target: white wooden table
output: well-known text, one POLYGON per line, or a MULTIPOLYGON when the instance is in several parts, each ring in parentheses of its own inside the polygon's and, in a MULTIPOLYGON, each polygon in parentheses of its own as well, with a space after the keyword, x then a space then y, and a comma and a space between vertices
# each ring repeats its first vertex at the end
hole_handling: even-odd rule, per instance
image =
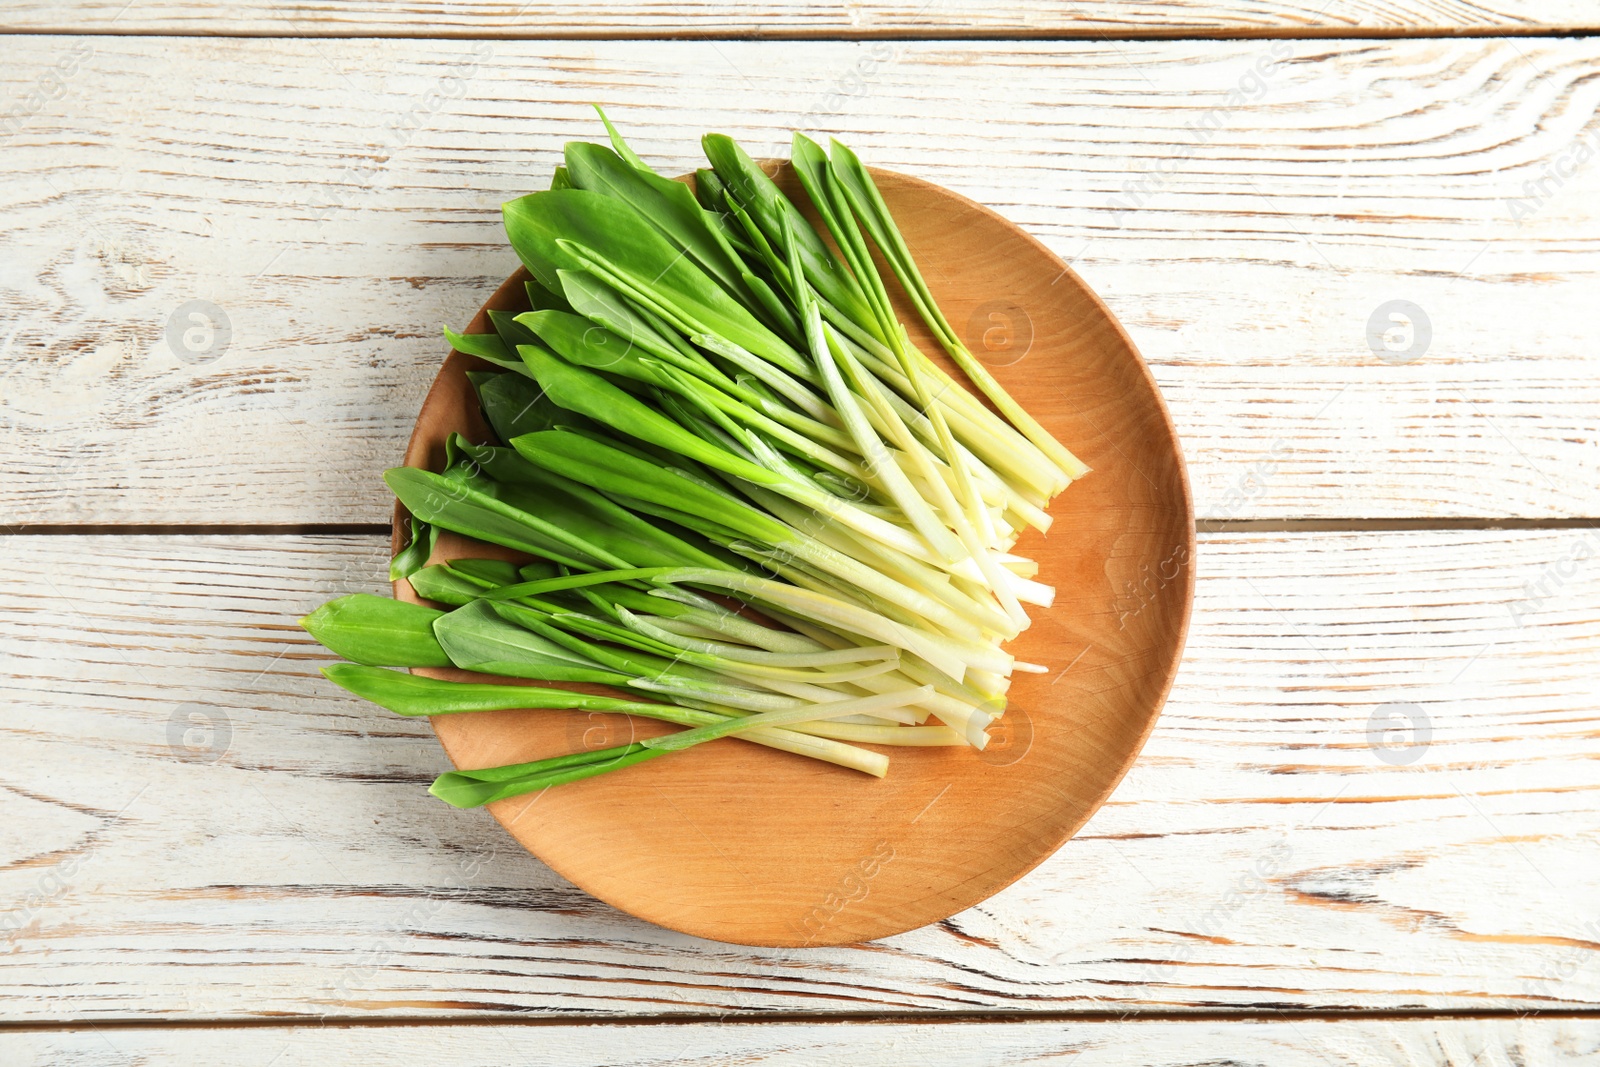
POLYGON ((739 4, 246 0, 213 9, 161 0, 9 0, 0 24, 0 512, 8 558, 0 588, 0 1064, 951 1063, 1547 1064, 1600 1060, 1600 43, 1600 10, 1581 0, 1284 0, 739 4), (296 617, 333 594, 384 588, 388 500, 382 486, 444 351, 439 323, 462 323, 511 267, 497 205, 544 182, 566 139, 598 134, 588 102, 604 102, 640 152, 670 172, 692 168, 708 128, 779 155, 793 126, 841 134, 871 162, 923 176, 998 208, 1070 260, 1128 326, 1160 382, 1184 440, 1201 523, 1197 601, 1184 669, 1145 755, 1084 832, 1018 885, 947 922, 867 946, 806 951, 744 949, 670 934, 596 903, 517 849, 485 813, 448 810, 422 793, 444 759, 428 730, 329 691, 296 617))

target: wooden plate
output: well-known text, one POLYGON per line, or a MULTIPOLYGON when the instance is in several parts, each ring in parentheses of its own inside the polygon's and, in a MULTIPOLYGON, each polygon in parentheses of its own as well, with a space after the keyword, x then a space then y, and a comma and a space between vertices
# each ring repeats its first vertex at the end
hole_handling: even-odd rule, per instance
MULTIPOLYGON (((1056 499, 1048 537, 1030 531, 1015 550, 1040 561, 1040 579, 1057 588, 1057 602, 1009 647, 1020 658, 1049 666, 1048 675, 1019 674, 989 749, 891 749, 891 770, 881 780, 731 739, 605 776, 494 804, 491 812, 523 846, 573 883, 625 912, 675 930, 722 941, 761 946, 830 945, 875 939, 939 921, 998 892, 1048 857, 1081 827, 1122 778, 1155 723, 1178 666, 1192 599, 1194 532, 1190 497, 1175 431, 1154 382, 1128 336, 1090 288, 1044 246, 992 211, 927 182, 887 172, 873 172, 948 319, 1018 400, 1095 470, 1056 499)), ((621 716, 548 711, 510 711, 437 718, 434 727, 452 762, 481 768, 622 743, 670 728, 621 716)), ((405 457, 408 466, 442 469, 444 439, 455 430, 485 441, 487 433, 465 372, 483 366, 474 357, 451 353, 424 403, 405 457)), ((521 270, 494 294, 469 331, 491 332, 487 309, 526 310, 521 270)), ((490 554, 483 545, 446 536, 435 558, 490 554)), ((910 307, 899 313, 925 352, 939 352, 910 307)), ((798 204, 805 199, 784 167, 778 179, 798 204)), ((395 545, 402 545, 404 512, 396 510, 395 545)), ((399 582, 396 596, 416 600, 407 582, 399 582)))

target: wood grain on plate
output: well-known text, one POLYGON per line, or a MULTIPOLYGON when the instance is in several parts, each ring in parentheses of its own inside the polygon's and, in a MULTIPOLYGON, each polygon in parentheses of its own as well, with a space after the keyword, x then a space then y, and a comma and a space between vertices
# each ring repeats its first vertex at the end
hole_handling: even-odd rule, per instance
POLYGON ((1593 861, 1600 820, 1593 769, 1600 755, 1594 664, 1600 653, 1600 558, 1590 531, 1208 535, 1199 549, 1196 608, 1184 666, 1156 730, 1112 800, 1056 856, 989 901, 941 924, 859 948, 740 949, 668 932, 611 910, 530 859, 484 812, 456 812, 424 794, 446 762, 426 724, 391 716, 332 687, 315 670, 330 659, 291 620, 331 596, 386 589, 387 540, 373 537, 10 537, 8 581, 0 585, 0 724, 7 758, 0 772, 0 1017, 15 1022, 113 1017, 433 1016, 475 1012, 611 1015, 771 1012, 1455 1009, 1593 1008, 1600 1004, 1600 870, 1593 861), (1426 716, 1412 725, 1392 704, 1417 706, 1426 716))
POLYGON ((500 232, 499 202, 545 184, 563 140, 601 133, 587 103, 603 100, 642 153, 672 174, 696 165, 700 133, 723 128, 761 154, 784 154, 790 126, 839 133, 871 163, 932 180, 996 208, 1069 261, 1110 305, 1152 366, 1186 446, 1200 518, 1568 517, 1600 515, 1600 353, 1593 343, 1593 295, 1600 282, 1600 168, 1595 144, 1600 40, 1048 43, 478 42, 0 37, 0 97, 25 103, 0 152, 0 317, 7 360, 0 388, 0 507, 9 523, 384 523, 390 500, 375 473, 396 462, 438 359, 440 322, 463 323, 514 266, 500 232), (1429 317, 1431 339, 1414 361, 1373 354, 1368 323, 1393 300, 1415 303, 1429 317), (228 316, 227 341, 191 307, 207 300, 228 316))
POLYGON ((446 0, 303 0, 290 4, 242 0, 222 10, 165 0, 72 0, 51 4, 36 0, 10 0, 0 18, 0 29, 46 32, 183 33, 205 34, 248 33, 292 37, 375 34, 430 38, 485 35, 516 38, 721 35, 867 37, 878 35, 1156 36, 1202 33, 1527 33, 1571 31, 1600 26, 1594 7, 1579 0, 1494 0, 1483 2, 1410 0, 1298 3, 1284 0, 1079 0, 1069 6, 1040 0, 923 0, 907 4, 855 0, 842 4, 813 0, 668 4, 653 0, 605 0, 584 4, 563 0, 516 3, 459 3, 446 0))
MULTIPOLYGON (((1194 521, 1178 443, 1154 381, 1123 330, 1092 291, 1048 250, 995 213, 927 182, 875 169, 876 181, 912 254, 930 269, 929 288, 951 322, 967 322, 988 308, 1030 307, 1030 350, 989 362, 1002 387, 1093 470, 1054 500, 1048 537, 1029 530, 1014 549, 1039 563, 1038 580, 1056 589, 1054 606, 1032 610, 1033 625, 1005 647, 1019 659, 1049 667, 1048 674, 1017 674, 990 748, 886 749, 892 766, 883 780, 744 743, 711 747, 697 759, 672 758, 492 805, 493 814, 520 843, 574 883, 634 915, 686 933, 748 945, 807 946, 864 942, 936 922, 985 899, 1043 861, 1092 815, 1130 766, 1152 727, 1178 667, 1193 592, 1194 521), (1123 589, 1137 591, 1139 611, 1118 608, 1123 589)), ((466 768, 504 766, 574 751, 570 735, 584 713, 505 712, 441 717, 432 722, 454 764, 466 768)), ((425 400, 405 457, 407 466, 442 471, 446 438, 457 432, 488 442, 467 369, 489 365, 452 352, 425 400)), ((487 310, 525 311, 525 270, 503 284, 469 326, 473 332, 493 332, 487 310)), ((894 309, 915 343, 965 384, 898 287, 894 309)), ((769 170, 794 203, 808 203, 793 171, 771 160, 769 170)), ((464 540, 435 548, 435 560, 482 553, 464 540)), ((397 508, 394 547, 399 549, 409 525, 397 508)), ((395 595, 417 601, 408 583, 399 582, 395 595)), ((640 736, 671 730, 640 723, 640 736)))
POLYGON ((352 1067, 379 1067, 424 1059, 437 1067, 468 1067, 501 1055, 532 1067, 648 1067, 701 1062, 706 1050, 715 1049, 719 1061, 759 1067, 808 1067, 820 1063, 937 1063, 945 1067, 1054 1067, 1064 1059, 1170 1067, 1203 1063, 1262 1064, 1274 1067, 1370 1067, 1374 1064, 1444 1067, 1587 1064, 1600 1052, 1600 1031, 1591 1019, 1507 1019, 1212 1022, 972 1023, 810 1023, 571 1026, 543 1025, 535 1029, 501 1025, 260 1028, 237 1030, 151 1029, 0 1034, 0 1053, 11 1067, 54 1067, 59 1064, 98 1062, 109 1053, 148 1067, 226 1062, 246 1067, 269 1067, 276 1055, 282 1063, 335 1063, 352 1067))

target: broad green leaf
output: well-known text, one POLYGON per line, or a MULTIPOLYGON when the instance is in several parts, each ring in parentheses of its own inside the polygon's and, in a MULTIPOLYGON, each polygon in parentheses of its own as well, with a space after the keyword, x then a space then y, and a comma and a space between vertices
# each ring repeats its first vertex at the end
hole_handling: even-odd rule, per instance
POLYGON ((326 603, 300 620, 300 624, 320 643, 339 656, 365 665, 406 667, 445 666, 451 662, 435 639, 431 626, 443 613, 426 607, 368 594, 352 594, 326 603))
POLYGON ((443 332, 453 349, 465 354, 472 355, 508 370, 514 371, 525 376, 531 376, 525 364, 516 358, 515 349, 508 349, 499 334, 462 334, 445 325, 443 332))
POLYGON ((489 591, 483 584, 475 581, 446 564, 438 564, 423 568, 410 576, 410 584, 418 596, 428 600, 453 606, 461 606, 481 597, 489 591))
POLYGON ((487 420, 498 438, 504 442, 522 434, 547 429, 563 423, 570 423, 581 417, 572 415, 545 397, 543 392, 528 372, 522 375, 503 374, 491 379, 478 388, 479 401, 487 420))
POLYGON ((509 352, 515 353, 517 347, 523 344, 536 344, 538 339, 531 335, 527 328, 518 324, 515 315, 507 312, 491 309, 488 314, 492 324, 509 352))
POLYGON ((541 284, 535 279, 530 279, 525 282, 525 290, 531 310, 558 310, 569 311, 573 310, 564 294, 559 289, 554 291, 541 284))
MULTIPOLYGON (((743 535, 706 517, 619 493, 607 493, 608 497, 632 511, 666 521, 702 537, 712 546, 721 547, 740 541, 743 535)), ((748 571, 752 570, 751 564, 744 558, 725 553, 722 557, 724 565, 730 569, 748 571)))
POLYGON ((525 581, 533 581, 553 577, 562 572, 553 564, 543 561, 535 561, 518 568, 516 580, 525 581))
POLYGON ((557 311, 528 312, 518 318, 554 353, 569 363, 626 377, 654 385, 660 383, 660 376, 640 365, 640 361, 646 354, 642 349, 636 352, 632 339, 618 334, 581 316, 557 311))
POLYGON ((581 482, 538 465, 513 450, 463 444, 463 452, 488 476, 488 480, 471 478, 468 483, 500 501, 525 512, 535 510, 564 528, 596 552, 618 563, 613 566, 662 566, 685 565, 691 559, 701 566, 727 566, 721 559, 633 514, 581 482))
MULTIPOLYGON (((660 376, 639 364, 646 358, 664 362, 704 380, 737 389, 734 383, 695 351, 686 356, 642 319, 601 314, 615 324, 615 329, 600 318, 554 311, 524 313, 520 318, 550 350, 569 362, 650 384, 660 384, 660 376)), ((562 276, 572 286, 575 273, 563 271, 562 276)))
MULTIPOLYGON (((758 381, 745 377, 735 381, 686 344, 673 328, 635 307, 603 283, 586 273, 562 271, 563 284, 572 294, 577 313, 632 341, 631 357, 649 354, 734 398, 772 422, 776 422, 819 443, 850 448, 850 439, 832 426, 773 401, 773 394, 758 381)), ((639 380, 650 380, 644 373, 633 375, 639 380)))
POLYGON ((674 471, 666 470, 595 441, 575 434, 550 431, 517 437, 511 444, 522 455, 545 470, 562 470, 578 481, 608 493, 616 493, 701 516, 741 534, 770 544, 783 542, 789 535, 788 528, 754 509, 709 490, 674 471))
POLYGON ((697 199, 706 210, 717 213, 727 212, 729 206, 725 194, 725 186, 714 170, 709 168, 696 169, 694 189, 697 199))
POLYGON ((719 385, 729 380, 659 317, 639 308, 588 272, 563 270, 558 272, 563 289, 568 295, 574 312, 627 339, 635 346, 719 385))
POLYGON ((765 485, 777 485, 783 480, 767 470, 706 442, 591 371, 571 365, 528 346, 522 353, 536 379, 555 403, 603 422, 628 435, 684 455, 726 473, 765 485))
MULTIPOLYGON (((522 580, 519 565, 506 560, 482 558, 462 558, 449 561, 449 565, 463 575, 492 587, 508 584, 522 580)), ((537 565, 548 569, 553 573, 554 565, 547 563, 537 565)))
POLYGON ((590 682, 619 685, 628 682, 629 675, 611 670, 507 619, 493 607, 480 599, 434 619, 433 632, 450 662, 461 669, 533 680, 590 682))
POLYGON ((591 267, 561 242, 590 249, 634 286, 658 294, 695 324, 697 330, 716 334, 762 358, 781 365, 804 364, 803 357, 768 328, 661 235, 627 203, 596 193, 575 189, 531 194, 503 205, 506 233, 522 261, 543 285, 554 290, 559 284, 558 270, 583 270, 591 267))
POLYGON ((465 535, 545 557, 586 571, 606 566, 627 565, 627 561, 603 558, 603 554, 558 526, 512 506, 456 479, 404 466, 385 472, 384 480, 410 512, 427 522, 465 535))
POLYGON ((567 169, 574 186, 617 199, 631 206, 670 243, 690 257, 730 295, 748 305, 752 297, 741 277, 743 266, 719 229, 713 225, 686 185, 632 167, 618 155, 602 146, 581 142, 569 142, 565 148, 567 169))
POLYGON ((605 669, 621 673, 625 681, 612 684, 627 684, 635 677, 671 677, 698 690, 716 682, 716 676, 693 666, 631 647, 621 647, 593 642, 552 624, 550 613, 510 602, 479 601, 479 605, 497 613, 503 621, 525 629, 566 650, 575 657, 589 661, 605 669))

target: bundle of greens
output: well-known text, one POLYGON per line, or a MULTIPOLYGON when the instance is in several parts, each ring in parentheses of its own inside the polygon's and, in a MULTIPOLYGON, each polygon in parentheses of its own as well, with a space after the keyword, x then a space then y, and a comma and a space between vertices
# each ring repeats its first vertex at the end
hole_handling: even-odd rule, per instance
POLYGON ((445 333, 455 348, 499 369, 469 374, 495 441, 450 438, 443 473, 398 467, 384 478, 412 516, 410 544, 394 558, 390 576, 447 611, 362 594, 337 599, 302 621, 319 642, 350 661, 324 670, 333 682, 402 715, 439 715, 514 708, 559 708, 641 715, 689 728, 627 745, 439 777, 431 792, 454 805, 471 806, 574 781, 728 736, 881 776, 888 759, 870 746, 984 746, 1014 671, 1045 668, 1015 661, 1001 646, 1029 624, 1023 605, 1050 606, 1053 590, 1035 580, 1036 565, 1009 551, 1024 528, 1048 529, 1048 501, 1088 469, 1019 406, 970 353, 937 306, 871 175, 849 149, 794 136, 792 165, 833 246, 732 139, 710 133, 693 189, 648 169, 601 113, 612 144, 569 143, 549 189, 504 205, 507 237, 531 276, 526 314, 491 313, 492 334, 445 333), (969 392, 909 339, 871 253, 874 246, 939 344, 991 406, 969 392), (541 682, 599 683, 627 696, 599 696, 543 686, 443 682, 385 668, 446 667, 541 682), (490 558, 429 564, 439 529, 515 550, 534 560, 523 567, 490 558))

